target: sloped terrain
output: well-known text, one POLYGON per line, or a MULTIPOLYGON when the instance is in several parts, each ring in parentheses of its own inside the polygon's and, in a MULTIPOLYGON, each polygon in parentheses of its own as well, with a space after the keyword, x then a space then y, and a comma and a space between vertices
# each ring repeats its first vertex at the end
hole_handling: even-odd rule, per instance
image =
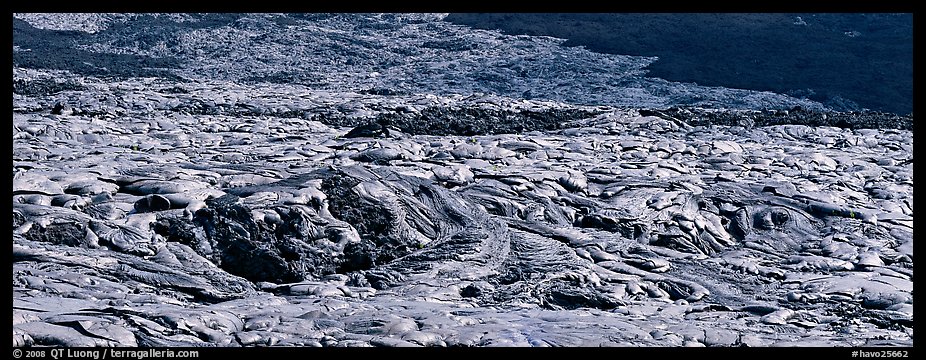
POLYGON ((795 106, 818 110, 825 109, 819 103, 772 93, 700 86, 644 77, 652 57, 597 54, 584 49, 560 46, 564 40, 545 37, 507 36, 495 31, 477 30, 440 21, 440 14, 261 14, 151 15, 143 14, 90 18, 20 14, 14 20, 14 59, 14 66, 60 69, 93 76, 158 76, 165 72, 188 79, 217 79, 246 83, 263 82, 304 85, 314 89, 364 91, 383 94, 404 93, 459 94, 488 93, 517 98, 532 98, 562 101, 579 104, 642 107, 691 106, 748 109, 788 109, 795 106), (99 29, 93 33, 52 29, 99 29))
POLYGON ((532 13, 522 14, 450 14, 445 20, 458 24, 488 29, 503 29, 506 33, 553 36, 567 39, 566 46, 583 46, 597 52, 659 57, 649 68, 648 76, 707 85, 772 91, 815 100, 842 111, 855 111, 863 108, 905 114, 913 112, 913 17, 911 13, 659 13, 591 14, 572 13, 554 14, 532 13))

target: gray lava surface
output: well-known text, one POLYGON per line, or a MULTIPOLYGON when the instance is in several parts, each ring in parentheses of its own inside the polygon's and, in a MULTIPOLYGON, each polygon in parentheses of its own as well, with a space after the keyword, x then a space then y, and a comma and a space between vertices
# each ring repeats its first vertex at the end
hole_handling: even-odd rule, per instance
MULTIPOLYGON (((178 77, 99 77, 62 70, 13 67, 13 346, 913 346, 913 159, 912 116, 829 112, 789 97, 737 90, 685 87, 709 94, 741 94, 782 100, 782 110, 677 108, 670 102, 576 104, 571 97, 526 99, 513 91, 487 92, 451 87, 445 92, 421 90, 430 80, 401 92, 372 90, 349 64, 325 86, 248 80, 231 75, 261 58, 242 52, 243 63, 230 63, 225 77, 202 71, 224 61, 194 46, 202 61, 177 71, 178 77), (812 123, 821 119, 849 119, 838 124, 812 123)), ((497 33, 454 26, 426 17, 413 21, 372 16, 365 22, 338 17, 287 24, 330 36, 300 43, 305 48, 366 36, 372 49, 388 41, 376 31, 412 33, 391 43, 452 63, 485 66, 489 59, 432 53, 457 49, 462 37, 475 44, 538 44, 553 49, 559 40, 544 38, 495 39, 497 33)), ((243 17, 232 30, 184 33, 183 42, 218 36, 286 37, 279 32, 258 33, 269 15, 243 17)), ((92 21, 98 34, 126 17, 40 16, 20 16, 46 28, 69 29, 64 19, 92 21)), ((408 62, 381 73, 395 77, 408 62)), ((560 53, 585 50, 555 47, 560 53)))

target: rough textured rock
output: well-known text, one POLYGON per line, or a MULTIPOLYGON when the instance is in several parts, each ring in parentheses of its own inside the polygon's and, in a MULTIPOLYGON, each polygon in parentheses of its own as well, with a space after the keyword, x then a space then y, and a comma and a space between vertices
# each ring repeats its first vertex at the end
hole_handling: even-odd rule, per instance
MULTIPOLYGON (((883 114, 827 113, 827 118, 860 119, 842 124, 817 124, 823 112, 788 112, 630 109, 511 98, 496 94, 428 94, 399 91, 362 91, 210 79, 97 78, 60 71, 13 68, 14 84, 81 84, 13 93, 13 346, 698 346, 763 346, 807 341, 829 346, 913 345, 913 199, 912 130, 896 124, 909 120, 883 114), (369 136, 345 136, 370 123, 380 127, 369 136)), ((428 48, 467 52, 464 38, 430 43, 428 48)), ((259 17, 244 17, 228 32, 259 30, 259 17)), ((402 26, 429 26, 426 20, 402 26)))

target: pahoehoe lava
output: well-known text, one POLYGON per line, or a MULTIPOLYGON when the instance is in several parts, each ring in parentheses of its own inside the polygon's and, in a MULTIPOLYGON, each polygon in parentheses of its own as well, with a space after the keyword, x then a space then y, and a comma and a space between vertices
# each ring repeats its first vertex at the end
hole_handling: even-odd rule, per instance
MULTIPOLYGON (((343 88, 247 80, 230 70, 225 78, 176 71, 183 77, 102 77, 71 71, 13 67, 13 346, 765 346, 774 345, 853 346, 913 345, 913 210, 912 117, 872 112, 841 113, 775 95, 749 92, 752 102, 782 106, 717 108, 653 101, 629 108, 620 104, 579 105, 558 99, 522 98, 514 81, 508 93, 461 91, 447 93, 386 81, 372 85, 342 74, 343 88)), ((328 36, 317 41, 342 44, 342 52, 402 46, 382 34, 427 32, 427 45, 402 50, 430 59, 413 66, 466 59, 449 55, 473 51, 468 61, 486 61, 486 42, 546 49, 547 40, 508 36, 452 26, 428 16, 336 15, 311 18, 268 15, 237 15, 230 26, 219 16, 177 26, 178 44, 132 50, 150 56, 196 40, 202 31, 270 46, 283 38, 260 30, 277 25, 328 36)), ((37 27, 62 28, 81 16, 22 14, 37 27)), ((100 42, 111 38, 104 25, 123 24, 113 30, 132 38, 132 17, 102 17, 100 42)), ((586 53, 576 67, 591 65, 596 58, 586 53)), ((100 43, 95 52, 126 45, 100 43)), ((352 58, 359 63, 376 59, 354 53, 352 58)), ((728 90, 704 90, 709 98, 728 90)))

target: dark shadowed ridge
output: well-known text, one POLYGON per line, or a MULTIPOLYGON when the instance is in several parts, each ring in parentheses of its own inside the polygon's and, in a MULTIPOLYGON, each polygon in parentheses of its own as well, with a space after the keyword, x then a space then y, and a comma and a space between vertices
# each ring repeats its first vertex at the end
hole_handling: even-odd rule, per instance
POLYGON ((565 45, 582 46, 596 52, 631 55, 658 56, 659 60, 651 65, 649 76, 704 85, 778 92, 822 102, 836 110, 847 111, 867 109, 905 114, 912 112, 912 32, 913 14, 632 14, 450 14, 445 21, 487 29, 499 29, 512 34, 545 35, 568 39, 565 45))
POLYGON ((94 35, 76 31, 59 31, 39 29, 20 19, 13 18, 13 44, 23 50, 13 52, 13 65, 23 67, 68 70, 78 74, 96 76, 137 77, 151 76, 178 79, 170 70, 180 66, 179 60, 168 58, 156 58, 130 54, 116 54, 92 52, 75 48, 75 45, 92 39, 94 35))

